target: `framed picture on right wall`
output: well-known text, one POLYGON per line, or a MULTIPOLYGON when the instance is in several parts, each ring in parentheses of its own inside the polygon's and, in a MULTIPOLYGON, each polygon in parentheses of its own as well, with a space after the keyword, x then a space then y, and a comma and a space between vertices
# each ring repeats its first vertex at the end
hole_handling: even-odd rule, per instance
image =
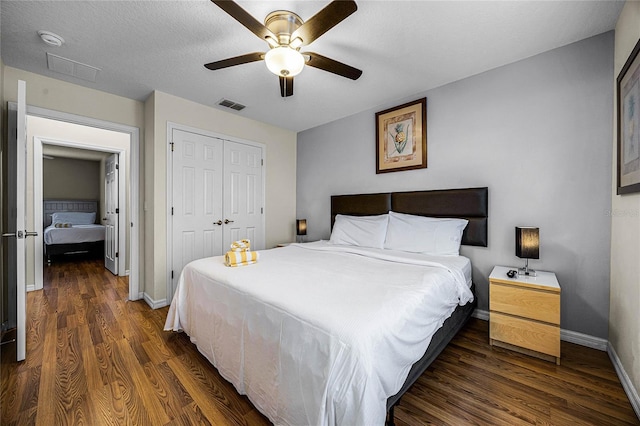
POLYGON ((640 192, 640 54, 640 40, 639 40, 623 67, 617 79, 617 194, 623 194, 640 192))

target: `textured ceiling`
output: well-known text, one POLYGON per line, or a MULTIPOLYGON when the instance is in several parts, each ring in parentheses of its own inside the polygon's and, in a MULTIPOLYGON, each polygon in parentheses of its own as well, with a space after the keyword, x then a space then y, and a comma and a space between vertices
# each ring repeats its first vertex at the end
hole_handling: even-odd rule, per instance
MULTIPOLYGON (((278 80, 260 61, 214 72, 204 69, 205 63, 256 51, 266 51, 268 45, 209 1, 4 1, 0 2, 1 26, 1 56, 6 65, 134 99, 144 101, 154 89, 211 106, 226 98, 248 106, 239 115, 296 131, 300 131, 378 106, 385 106, 399 99, 613 29, 624 1, 357 1, 358 11, 311 44, 308 49, 363 70, 363 76, 356 82, 307 66, 295 80, 295 93, 292 98, 280 98, 278 80), (46 51, 101 69, 94 84, 47 70, 46 51), (67 42, 61 47, 48 47, 38 37, 37 30, 47 30, 59 34, 67 42)), ((260 22, 271 11, 281 9, 291 10, 306 20, 327 5, 327 1, 237 1, 260 22)))

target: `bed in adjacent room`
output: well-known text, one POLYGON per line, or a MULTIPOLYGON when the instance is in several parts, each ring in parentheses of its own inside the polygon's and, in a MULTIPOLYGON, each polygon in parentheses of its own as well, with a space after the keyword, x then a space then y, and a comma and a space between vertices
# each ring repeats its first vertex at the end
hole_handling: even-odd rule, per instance
POLYGON ((330 240, 289 246, 261 251, 257 264, 235 268, 225 267, 222 256, 197 260, 184 267, 164 329, 186 332, 199 350, 241 394, 246 394, 256 407, 275 424, 362 425, 385 424, 388 412, 393 420, 393 406, 466 322, 475 307, 470 260, 458 253, 460 244, 487 246, 487 187, 460 190, 354 195, 332 197, 332 232, 330 240))
POLYGON ((44 200, 43 206, 44 218, 44 230, 43 234, 44 252, 49 264, 53 256, 69 254, 88 253, 98 256, 103 253, 105 236, 105 226, 97 223, 98 200, 44 200))

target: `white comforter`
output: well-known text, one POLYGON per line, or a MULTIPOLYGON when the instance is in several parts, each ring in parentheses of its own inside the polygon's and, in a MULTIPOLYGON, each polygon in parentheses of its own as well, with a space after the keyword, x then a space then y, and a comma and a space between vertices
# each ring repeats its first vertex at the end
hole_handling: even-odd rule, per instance
POLYGON ((86 242, 104 241, 106 226, 98 224, 89 224, 87 225, 72 225, 72 227, 66 228, 57 228, 53 225, 47 227, 44 231, 44 243, 48 245, 55 244, 72 244, 86 242))
POLYGON ((223 265, 223 257, 206 258, 188 264, 181 275, 166 321, 165 330, 184 330, 202 353, 216 366, 221 375, 227 379, 276 425, 383 425, 386 417, 386 399, 399 391, 411 367, 424 353, 434 333, 459 305, 472 301, 473 297, 460 266, 459 258, 432 257, 382 250, 330 245, 324 241, 262 251, 258 264, 239 268, 228 268, 223 265))

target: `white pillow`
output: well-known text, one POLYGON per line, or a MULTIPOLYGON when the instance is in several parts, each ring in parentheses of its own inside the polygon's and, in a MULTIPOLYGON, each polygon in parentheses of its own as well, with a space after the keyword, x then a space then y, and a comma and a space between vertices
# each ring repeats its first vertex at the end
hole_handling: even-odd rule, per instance
POLYGON ((61 223, 69 223, 75 225, 95 224, 96 213, 94 212, 86 213, 88 212, 56 212, 51 215, 52 220, 52 224, 61 223))
POLYGON ((337 214, 335 220, 329 243, 334 244, 344 244, 364 247, 383 248, 387 230, 388 214, 372 216, 352 216, 337 214))
POLYGON ((467 219, 443 218, 435 218, 398 213, 390 211, 386 237, 384 248, 388 249, 436 255, 458 255, 463 231, 468 223, 467 219))

